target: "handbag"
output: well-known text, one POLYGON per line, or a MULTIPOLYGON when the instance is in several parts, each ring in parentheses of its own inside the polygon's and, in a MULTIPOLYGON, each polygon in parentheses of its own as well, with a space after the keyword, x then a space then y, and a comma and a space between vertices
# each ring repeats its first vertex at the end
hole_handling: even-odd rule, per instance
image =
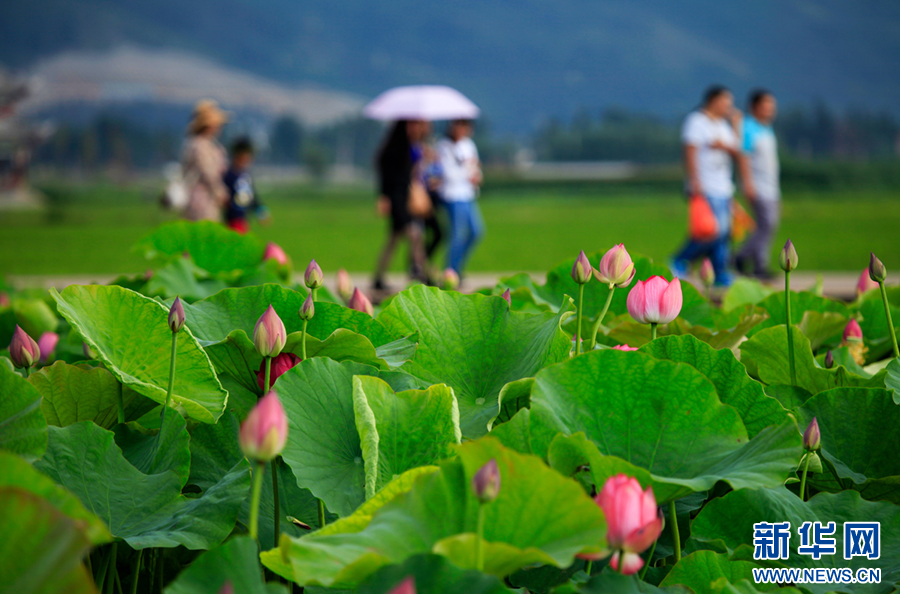
POLYGON ((689 198, 689 231, 691 238, 697 241, 704 242, 715 240, 719 233, 718 223, 709 203, 703 195, 695 194, 689 198))
POLYGON ((433 206, 431 200, 425 187, 420 181, 414 180, 410 185, 408 201, 408 210, 411 215, 416 218, 425 218, 431 214, 433 206))

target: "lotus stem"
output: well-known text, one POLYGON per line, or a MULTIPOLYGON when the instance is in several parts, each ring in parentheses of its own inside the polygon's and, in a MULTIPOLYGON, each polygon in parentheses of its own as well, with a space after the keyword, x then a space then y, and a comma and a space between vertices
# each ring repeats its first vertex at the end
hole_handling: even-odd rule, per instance
POLYGON ((801 480, 800 489, 800 496, 802 501, 806 501, 805 490, 808 469, 812 452, 808 451, 806 453, 803 471, 801 480))
POLYGON ((307 334, 307 330, 308 320, 304 320, 303 322, 301 340, 301 359, 306 361, 307 357, 306 344, 307 334))
POLYGON ((173 332, 172 338, 169 379, 166 400, 163 410, 161 424, 158 436, 161 438, 165 426, 173 390, 176 365, 177 334, 173 332))
POLYGON ((124 424, 125 422, 124 406, 123 391, 123 384, 119 381, 118 388, 118 420, 119 424, 124 424))
POLYGON ((253 483, 251 499, 250 518, 249 532, 252 539, 258 542, 258 533, 259 505, 262 485, 262 481, 265 469, 265 462, 260 462, 257 466, 253 478, 253 483))
POLYGON ((108 571, 106 579, 104 583, 104 594, 112 594, 115 585, 116 577, 116 573, 117 549, 118 543, 114 542, 111 545, 110 558, 109 565, 107 569, 108 571))
POLYGON ((132 583, 131 594, 136 594, 137 592, 143 552, 143 549, 138 551, 138 555, 137 562, 135 567, 135 571, 132 583))
POLYGON ((585 569, 586 574, 590 577, 592 569, 592 560, 588 560, 586 564, 585 569))
POLYGON ((596 340, 597 334, 604 318, 609 309, 615 288, 615 284, 609 287, 609 292, 605 304, 593 326, 591 338, 589 346, 589 350, 593 350, 597 342, 596 340))
POLYGON ((577 308, 577 322, 575 338, 575 354, 577 355, 582 352, 581 345, 581 334, 583 310, 583 304, 584 284, 579 284, 579 294, 577 308))
POLYGON ((270 389, 271 361, 271 357, 265 357, 265 361, 264 394, 268 393, 270 389))
POLYGON ((796 373, 794 349, 791 317, 790 290, 790 271, 785 271, 785 312, 787 335, 789 362, 789 368, 791 381, 791 385, 796 386, 796 373))
POLYGON ((484 509, 485 505, 483 503, 479 503, 476 529, 475 552, 475 567, 477 571, 483 571, 484 567, 483 547, 482 545, 484 526, 484 509))
POLYGON ((669 511, 672 534, 674 544, 675 558, 676 564, 681 558, 681 547, 679 530, 678 528, 675 502, 673 499, 669 504, 669 511))
POLYGON ((310 291, 311 297, 314 302, 317 300, 317 288, 311 288, 310 291))
POLYGON ((658 324, 654 322, 650 322, 651 337, 651 341, 656 339, 657 337, 657 326, 658 324))
POLYGON ((653 557, 658 540, 658 539, 653 542, 651 547, 644 566, 639 576, 641 580, 644 580, 645 576, 647 572, 653 557))
POLYGON ((325 508, 322 499, 317 500, 318 513, 319 529, 323 528, 325 525, 325 508))
POLYGON ((878 281, 879 286, 885 311, 886 318, 893 349, 894 357, 900 359, 900 348, 898 348, 898 343, 894 326, 892 322, 892 317, 890 311, 889 304, 884 283, 883 281, 878 281))
POLYGON ((280 500, 277 469, 278 457, 276 456, 271 462, 272 481, 273 491, 273 516, 274 524, 273 528, 274 540, 274 546, 278 546, 280 535, 280 500))

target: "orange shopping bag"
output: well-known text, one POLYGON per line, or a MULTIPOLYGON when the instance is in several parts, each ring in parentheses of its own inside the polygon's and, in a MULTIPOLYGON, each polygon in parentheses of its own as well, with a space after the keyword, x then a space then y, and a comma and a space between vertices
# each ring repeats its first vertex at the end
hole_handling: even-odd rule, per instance
POLYGON ((756 228, 756 223, 752 217, 743 207, 739 202, 734 201, 732 212, 732 224, 731 235, 734 242, 739 243, 743 241, 747 235, 754 232, 756 228))
POLYGON ((705 197, 699 194, 695 194, 689 198, 689 232, 692 239, 702 242, 714 240, 718 235, 718 224, 715 216, 708 202, 705 197))

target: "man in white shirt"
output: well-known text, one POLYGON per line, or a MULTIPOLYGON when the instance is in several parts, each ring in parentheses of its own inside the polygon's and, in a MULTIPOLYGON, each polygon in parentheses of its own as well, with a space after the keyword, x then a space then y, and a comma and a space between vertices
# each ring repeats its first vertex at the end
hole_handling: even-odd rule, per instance
POLYGON ((484 235, 484 224, 476 200, 482 177, 477 148, 471 138, 473 124, 467 120, 456 120, 451 123, 444 138, 439 141, 437 147, 442 171, 441 196, 448 214, 451 230, 451 240, 448 255, 447 267, 462 275, 464 267, 473 247, 484 235))

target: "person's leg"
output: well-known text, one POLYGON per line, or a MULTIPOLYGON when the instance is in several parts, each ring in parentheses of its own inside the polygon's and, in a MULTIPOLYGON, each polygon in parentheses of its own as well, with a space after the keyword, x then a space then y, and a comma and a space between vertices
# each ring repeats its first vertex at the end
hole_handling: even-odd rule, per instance
POLYGON ((762 201, 758 199, 752 203, 755 218, 756 228, 746 241, 738 253, 735 258, 735 265, 739 273, 759 272, 760 268, 763 264, 759 258, 760 249, 760 242, 762 241, 766 225, 766 216, 765 207, 762 201), (748 262, 751 266, 746 266, 748 262))
POLYGON ((463 221, 468 230, 459 267, 454 269, 462 276, 462 268, 464 268, 475 246, 482 238, 484 234, 484 223, 478 205, 474 200, 470 202, 461 203, 465 205, 463 216, 463 221))
POLYGON ((753 255, 756 265, 755 272, 763 274, 768 273, 772 239, 779 220, 780 201, 771 200, 757 200, 756 212, 757 216, 757 229, 754 235, 755 242, 753 255))
POLYGON ((398 241, 403 232, 392 229, 384 246, 378 260, 373 283, 374 288, 379 289, 384 288, 384 276, 389 266, 398 241))
POLYGON ((414 269, 418 271, 415 275, 416 280, 428 281, 427 263, 426 258, 423 239, 423 230, 422 225, 413 223, 407 226, 406 235, 409 240, 410 248, 410 253, 413 261, 414 269))
POLYGON ((715 272, 717 286, 730 286, 733 281, 732 273, 727 269, 730 255, 731 233, 732 201, 731 197, 709 197, 708 199, 713 212, 716 218, 719 232, 717 237, 710 247, 709 256, 715 272))
POLYGON ((461 266, 464 258, 466 245, 468 241, 469 230, 468 221, 466 220, 467 210, 464 203, 458 202, 448 202, 446 208, 449 216, 451 237, 447 260, 447 267, 459 272, 461 266))

